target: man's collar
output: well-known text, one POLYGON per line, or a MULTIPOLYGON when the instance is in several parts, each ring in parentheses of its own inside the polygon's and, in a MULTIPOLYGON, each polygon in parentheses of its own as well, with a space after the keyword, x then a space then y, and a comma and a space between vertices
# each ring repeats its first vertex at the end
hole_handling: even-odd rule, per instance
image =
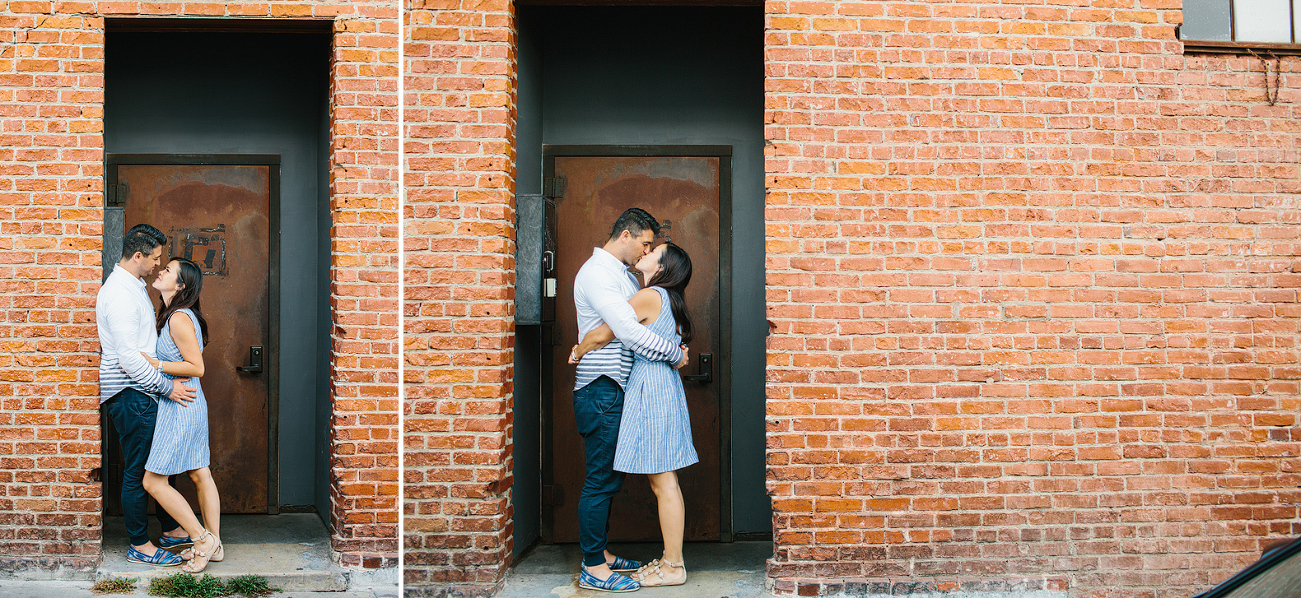
POLYGON ((142 288, 146 285, 143 278, 136 276, 119 264, 115 264, 114 269, 111 275, 118 275, 126 277, 129 280, 134 282, 138 286, 142 288))
POLYGON ((620 260, 620 259, 609 252, 602 247, 595 247, 593 255, 603 260, 607 261, 612 265, 617 265, 618 267, 626 270, 629 266, 620 260))

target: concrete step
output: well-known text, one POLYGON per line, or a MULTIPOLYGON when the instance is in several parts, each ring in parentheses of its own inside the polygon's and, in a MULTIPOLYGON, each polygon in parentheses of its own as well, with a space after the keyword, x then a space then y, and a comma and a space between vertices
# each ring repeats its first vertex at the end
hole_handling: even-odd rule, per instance
MULTIPOLYGON (((765 587, 767 561, 773 554, 772 541, 752 542, 717 543, 694 542, 683 545, 683 556, 688 572, 688 580, 684 585, 645 589, 632 595, 659 598, 768 598, 772 596, 765 587)), ((605 598, 613 594, 582 589, 577 586, 578 570, 583 555, 576 544, 536 545, 509 570, 502 589, 495 598, 605 598)), ((643 543, 615 543, 608 546, 613 554, 646 561, 661 555, 662 545, 643 543)))
MULTIPOLYGON (((204 572, 225 580, 240 575, 251 574, 264 576, 272 586, 287 591, 345 591, 349 585, 348 571, 332 563, 328 532, 317 514, 290 513, 277 515, 228 515, 221 518, 221 536, 226 550, 223 562, 211 563, 204 572)), ((128 542, 122 517, 106 517, 104 528, 104 560, 96 574, 96 580, 112 577, 138 578, 142 587, 148 587, 150 579, 169 576, 181 571, 179 567, 157 567, 127 562, 126 557, 128 542)), ((151 524, 151 537, 156 541, 161 532, 155 519, 151 524)))

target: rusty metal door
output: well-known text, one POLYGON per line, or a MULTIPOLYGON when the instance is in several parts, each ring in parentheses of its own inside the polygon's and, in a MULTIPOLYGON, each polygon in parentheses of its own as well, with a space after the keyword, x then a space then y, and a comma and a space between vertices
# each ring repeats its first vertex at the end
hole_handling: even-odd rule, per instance
MULTIPOLYGON (((267 513, 276 511, 275 457, 275 384, 274 283, 279 175, 279 156, 132 156, 110 156, 108 174, 110 206, 117 202, 124 210, 126 228, 141 223, 153 224, 169 237, 164 256, 190 258, 201 266, 204 274, 201 307, 209 328, 209 341, 204 350, 205 374, 201 380, 209 410, 210 467, 221 495, 223 513, 267 513)), ((120 512, 121 456, 116 437, 105 442, 108 452, 117 454, 106 483, 106 497, 120 512)), ((178 476, 178 486, 196 507, 194 488, 186 476, 178 476)), ((160 304, 157 292, 149 288, 155 305, 160 304)))
MULTIPOLYGON (((705 147, 548 147, 546 153, 547 189, 555 196, 558 223, 556 319, 552 336, 550 391, 544 402, 543 541, 548 542, 576 542, 578 535, 578 501, 585 474, 584 450, 574 420, 573 401, 574 368, 565 361, 571 346, 578 341, 573 290, 574 277, 595 248, 604 244, 615 219, 628 207, 643 207, 664 225, 660 240, 669 239, 686 250, 693 261, 693 277, 684 295, 696 330, 690 346, 691 363, 682 370, 694 442, 700 462, 678 472, 686 506, 685 539, 689 541, 731 541, 727 416, 728 354, 725 343, 730 315, 719 299, 727 295, 726 243, 720 244, 720 232, 727 229, 730 182, 730 147, 705 147)), ((655 497, 645 475, 628 475, 623 492, 613 500, 609 538, 613 541, 658 541, 661 537, 655 497)))

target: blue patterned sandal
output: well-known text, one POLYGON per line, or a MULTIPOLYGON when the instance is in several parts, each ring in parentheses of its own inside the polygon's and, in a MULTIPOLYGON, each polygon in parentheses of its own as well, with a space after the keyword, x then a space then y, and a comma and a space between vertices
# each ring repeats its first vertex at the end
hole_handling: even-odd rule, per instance
POLYGON ((159 538, 158 546, 167 549, 178 547, 187 547, 193 545, 193 541, 188 535, 180 538, 175 538, 163 535, 159 538))
POLYGON ((616 556, 613 562, 608 565, 611 570, 616 572, 625 573, 635 571, 643 567, 643 563, 637 561, 616 556))
POLYGON ((606 580, 600 580, 586 570, 586 568, 581 569, 579 581, 579 588, 616 593, 623 593, 636 591, 641 588, 639 583, 619 573, 612 573, 606 580))
POLYGON ((154 555, 146 555, 131 545, 128 550, 126 558, 128 562, 144 564, 165 567, 173 567, 182 564, 182 559, 178 556, 161 548, 156 548, 154 555))

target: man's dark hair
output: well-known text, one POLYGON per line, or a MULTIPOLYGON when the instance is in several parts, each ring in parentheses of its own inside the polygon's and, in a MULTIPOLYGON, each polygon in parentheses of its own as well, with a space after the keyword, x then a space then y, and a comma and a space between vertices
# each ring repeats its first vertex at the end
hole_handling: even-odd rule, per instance
POLYGON ((122 259, 130 259, 137 252, 147 255, 151 254, 155 248, 167 243, 167 236, 154 226, 146 224, 138 224, 131 228, 124 237, 122 248, 122 259))
POLYGON ((622 213, 613 225, 609 238, 612 241, 618 238, 623 231, 627 230, 633 237, 637 237, 647 230, 651 230, 655 236, 660 233, 660 225, 656 219, 645 210, 638 208, 629 208, 622 213))

